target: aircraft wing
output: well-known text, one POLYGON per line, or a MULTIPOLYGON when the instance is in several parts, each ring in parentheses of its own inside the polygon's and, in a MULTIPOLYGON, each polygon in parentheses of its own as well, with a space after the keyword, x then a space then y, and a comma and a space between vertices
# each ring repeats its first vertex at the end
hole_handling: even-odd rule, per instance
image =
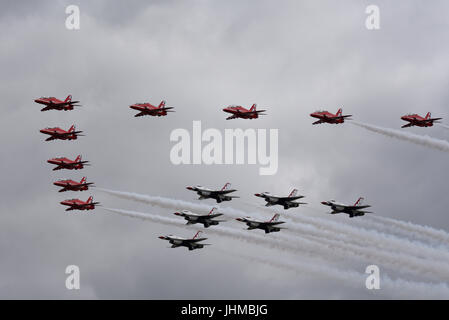
MULTIPOLYGON (((165 111, 175 108, 173 107, 165 107, 161 108, 155 109, 155 111, 165 111)), ((175 111, 170 111, 173 112, 175 111)))
POLYGON ((284 201, 292 201, 303 198, 305 197, 301 195, 300 196, 284 197, 280 197, 277 199, 284 201))
POLYGON ((401 126, 401 128, 405 128, 409 127, 414 126, 414 124, 410 122, 411 123, 409 123, 405 125, 401 126))
POLYGON ((239 112, 241 114, 246 114, 244 115, 253 114, 260 114, 266 111, 267 110, 257 110, 255 111, 239 112))
POLYGON ((206 215, 203 217, 210 218, 212 218, 210 219, 224 215, 222 213, 218 213, 216 214, 206 215))
POLYGON ((372 206, 368 205, 362 205, 360 206, 346 206, 345 208, 353 210, 356 209, 354 210, 360 209, 364 209, 372 206))
POLYGON ((187 243, 195 243, 206 240, 208 238, 196 238, 194 239, 184 239, 183 241, 187 243))
POLYGON ((58 133, 54 135, 61 136, 68 136, 70 135, 82 133, 84 131, 74 131, 72 132, 58 133))
POLYGON ((263 225, 272 226, 282 224, 286 222, 282 221, 278 221, 274 222, 275 221, 271 222, 263 222, 259 224, 263 225))
POLYGON ((46 107, 42 108, 41 111, 47 111, 53 109, 53 106, 51 105, 46 105, 46 107))
POLYGON ((89 183, 78 184, 77 186, 82 186, 80 187, 84 186, 87 186, 92 185, 95 183, 91 182, 89 183))
POLYGON ((231 193, 236 191, 238 191, 234 189, 230 189, 228 190, 219 190, 211 191, 211 194, 226 194, 231 193))

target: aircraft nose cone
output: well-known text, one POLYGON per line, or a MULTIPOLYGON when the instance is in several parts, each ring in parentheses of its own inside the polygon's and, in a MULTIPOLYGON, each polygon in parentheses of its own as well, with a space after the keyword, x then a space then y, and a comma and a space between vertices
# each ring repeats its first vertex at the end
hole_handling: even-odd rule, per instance
POLYGON ((176 212, 173 214, 177 215, 181 215, 181 213, 180 212, 176 212))
POLYGON ((161 239, 165 239, 165 237, 164 236, 160 236, 157 238, 161 239))
POLYGON ((189 186, 187 187, 186 188, 186 189, 191 190, 193 190, 193 187, 189 186))
POLYGON ((325 201, 323 201, 320 203, 326 205, 328 203, 325 201))
POLYGON ((262 195, 259 193, 254 194, 255 196, 260 197, 262 195))

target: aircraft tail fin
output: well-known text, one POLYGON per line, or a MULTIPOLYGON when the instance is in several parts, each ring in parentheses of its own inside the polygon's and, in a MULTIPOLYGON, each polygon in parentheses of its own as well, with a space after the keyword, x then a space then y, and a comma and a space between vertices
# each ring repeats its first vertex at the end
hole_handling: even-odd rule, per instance
POLYGON ((214 207, 210 210, 209 215, 210 215, 214 213, 217 209, 217 207, 214 207))
POLYGON ((199 235, 200 233, 201 235, 202 231, 197 231, 197 232, 192 239, 196 239, 199 235))
POLYGON ((82 158, 82 156, 80 155, 78 155, 75 160, 75 162, 80 162, 82 158))
POLYGON ((251 108, 250 107, 250 111, 256 111, 257 104, 253 104, 251 108))
POLYGON ((365 198, 361 197, 355 202, 354 206, 361 206, 363 204, 364 200, 364 199, 365 198))
POLYGON ((277 222, 279 220, 280 214, 276 213, 271 219, 270 222, 277 222))
POLYGON ((72 98, 72 96, 70 95, 68 95, 65 100, 64 102, 71 102, 72 98))
POLYGON ((228 181, 223 187, 221 190, 222 191, 228 190, 231 186, 231 185, 228 181))
POLYGON ((160 103, 158 108, 162 108, 165 107, 166 101, 164 100, 162 101, 160 102, 162 103, 160 103))
POLYGON ((87 201, 87 203, 92 203, 93 199, 93 196, 90 196, 87 201))
POLYGON ((431 118, 431 112, 428 112, 426 115, 425 119, 427 120, 431 118))
POLYGON ((86 182, 86 177, 83 177, 80 182, 82 184, 86 182))
POLYGON ((292 190, 288 197, 293 197, 297 195, 298 190, 296 188, 292 190))
POLYGON ((338 116, 342 116, 342 108, 339 108, 336 115, 338 116))
POLYGON ((75 125, 72 125, 69 130, 69 132, 71 132, 75 131, 75 125))

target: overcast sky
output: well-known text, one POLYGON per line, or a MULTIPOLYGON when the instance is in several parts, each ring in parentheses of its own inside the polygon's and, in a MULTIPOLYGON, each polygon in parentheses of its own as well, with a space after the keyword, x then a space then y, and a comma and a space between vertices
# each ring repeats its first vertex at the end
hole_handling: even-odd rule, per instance
MULTIPOLYGON (((185 248, 171 249, 156 236, 172 233, 189 238, 198 227, 180 228, 115 215, 98 208, 94 211, 67 214, 59 202, 70 197, 85 200, 91 193, 103 206, 172 216, 173 211, 116 198, 98 191, 58 193, 52 182, 59 178, 81 179, 84 174, 99 187, 199 202, 184 186, 199 184, 219 189, 229 180, 240 198, 224 205, 256 213, 263 202, 252 194, 265 191, 283 195, 296 186, 310 205, 288 211, 292 214, 314 215, 348 224, 357 223, 342 215, 329 217, 319 201, 334 199, 350 204, 363 195, 377 215, 449 230, 447 203, 449 154, 375 134, 350 124, 313 126, 309 114, 318 109, 343 110, 356 120, 390 128, 400 128, 402 114, 431 112, 435 116, 448 118, 449 59, 447 1, 361 1, 95 1, 4 1, 0 3, 0 47, 1 141, 0 288, 0 298, 163 298, 228 299, 377 298, 382 296, 332 279, 288 272, 220 252, 238 247, 240 251, 275 259, 286 254, 205 233, 212 246, 189 253, 185 248), (203 129, 250 128, 279 129, 279 171, 273 176, 259 176, 259 165, 173 165, 170 161, 170 133, 179 127, 192 131, 192 120, 201 120, 203 129), (177 111, 163 118, 135 117, 129 105, 143 100, 157 104, 163 99, 177 111), (259 119, 226 121, 222 108, 233 103, 248 107, 253 103, 267 108, 267 114, 259 119), (70 94, 84 106, 70 112, 44 111, 33 100, 43 95, 64 98, 70 94), (39 130, 50 125, 68 129, 73 123, 87 135, 76 141, 45 141, 39 130), (93 164, 82 171, 52 171, 46 160, 57 155, 73 158, 80 154, 93 164), (74 264, 81 268, 81 290, 70 291, 65 288, 65 266, 74 264), (81 12, 80 30, 66 30, 67 5, 78 4, 81 12), (371 3, 380 7, 380 30, 367 30, 365 8, 371 3)), ((430 128, 411 128, 406 131, 449 140, 449 131, 437 126, 430 128)), ((365 261, 352 265, 357 272, 364 273, 365 261)), ((237 229, 244 228, 235 221, 226 224, 237 229)), ((259 210, 266 219, 272 214, 259 210)))

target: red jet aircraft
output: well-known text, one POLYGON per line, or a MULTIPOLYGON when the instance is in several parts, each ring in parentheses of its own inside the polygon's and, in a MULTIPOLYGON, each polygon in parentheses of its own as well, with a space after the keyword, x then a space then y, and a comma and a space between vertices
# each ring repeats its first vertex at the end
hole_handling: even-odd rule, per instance
POLYGON ((401 117, 402 120, 409 122, 409 123, 402 126, 402 128, 404 128, 414 126, 425 127, 429 127, 433 126, 433 122, 438 123, 438 120, 440 120, 443 118, 431 118, 431 114, 432 113, 428 112, 425 118, 422 117, 416 114, 412 114, 406 115, 401 117))
POLYGON ((223 109, 224 112, 232 114, 233 115, 225 119, 227 120, 239 118, 246 119, 255 119, 259 117, 259 113, 261 115, 266 115, 261 112, 265 112, 267 110, 260 110, 256 111, 256 104, 253 104, 251 108, 249 110, 241 106, 232 105, 227 107, 223 109))
POLYGON ((75 106, 81 106, 76 104, 80 101, 72 101, 72 96, 68 95, 66 99, 63 101, 58 99, 54 97, 42 97, 34 100, 34 102, 38 103, 39 104, 45 105, 45 107, 40 111, 55 110, 62 110, 66 111, 69 110, 73 110, 74 105, 75 106))
POLYGON ((100 203, 98 202, 92 202, 93 198, 91 195, 85 203, 84 201, 77 199, 71 199, 60 202, 60 204, 70 207, 65 210, 65 211, 78 210, 92 210, 96 208, 94 207, 100 203))
POLYGON ((69 180, 60 180, 53 183, 53 184, 63 188, 58 192, 73 191, 84 191, 89 189, 89 185, 93 185, 93 183, 87 183, 86 181, 86 177, 83 177, 80 182, 68 179, 69 180))
POLYGON ((51 136, 44 141, 61 140, 76 140, 78 136, 83 136, 79 134, 83 132, 81 131, 75 131, 75 125, 72 125, 68 131, 66 131, 58 127, 52 128, 46 128, 39 131, 44 134, 50 135, 51 136))
POLYGON ((346 117, 347 118, 352 116, 350 115, 342 115, 342 110, 340 107, 335 115, 327 111, 318 111, 311 114, 309 115, 312 117, 319 119, 319 120, 313 123, 313 125, 325 123, 336 124, 344 123, 346 117))
POLYGON ((158 116, 158 117, 167 115, 167 112, 175 112, 173 111, 169 110, 175 108, 173 107, 165 107, 165 101, 161 101, 161 102, 158 107, 155 106, 149 103, 137 103, 130 106, 130 108, 138 111, 140 112, 134 116, 138 117, 146 115, 154 116, 158 116))
POLYGON ((78 155, 76 159, 75 160, 71 160, 65 157, 55 158, 53 158, 46 161, 51 164, 57 165, 58 166, 53 169, 53 171, 63 169, 74 170, 83 169, 84 165, 89 165, 87 161, 81 161, 81 155, 78 155))

